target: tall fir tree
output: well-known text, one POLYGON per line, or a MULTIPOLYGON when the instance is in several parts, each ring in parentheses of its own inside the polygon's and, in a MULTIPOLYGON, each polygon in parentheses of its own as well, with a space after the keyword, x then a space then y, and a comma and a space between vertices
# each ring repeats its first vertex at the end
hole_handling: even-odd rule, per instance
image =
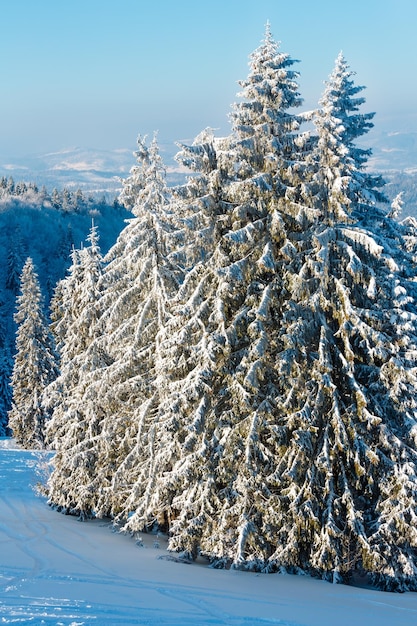
POLYGON ((22 236, 19 224, 15 224, 11 231, 8 241, 7 264, 6 282, 5 283, 6 289, 8 289, 16 295, 18 294, 20 283, 20 277, 24 263, 25 257, 22 241, 22 236))
MULTIPOLYGON (((358 195, 351 192, 359 180, 360 162, 353 157, 352 145, 346 145, 346 122, 338 105, 341 95, 333 101, 332 74, 316 122, 318 140, 311 158, 311 177, 304 187, 304 201, 319 213, 320 217, 306 234, 299 274, 288 274, 288 306, 284 317, 283 350, 278 361, 283 382, 276 424, 279 435, 275 468, 266 484, 272 498, 262 513, 268 544, 277 546, 267 561, 274 567, 308 571, 333 580, 348 580, 356 573, 367 572, 382 588, 414 589, 416 585, 416 536, 414 531, 416 487, 415 463, 416 457, 415 427, 416 421, 415 304, 399 278, 398 265, 381 244, 358 221, 358 195), (402 499, 394 497, 393 475, 402 489, 402 499)), ((363 198, 371 191, 364 189, 362 197, 362 211, 365 205, 363 198)))
POLYGON ((272 364, 281 305, 281 266, 293 253, 294 244, 289 240, 289 233, 301 228, 291 205, 286 216, 279 209, 287 193, 293 195, 295 177, 292 172, 302 165, 299 154, 304 140, 298 134, 301 119, 289 110, 301 104, 292 59, 279 51, 268 24, 264 41, 252 56, 248 79, 242 82, 242 104, 234 106, 232 135, 218 140, 205 131, 192 146, 183 146, 178 158, 184 163, 198 168, 201 173, 177 192, 187 208, 192 227, 198 226, 191 240, 194 244, 191 268, 172 303, 172 317, 160 336, 161 354, 159 373, 161 399, 155 424, 157 443, 151 476, 152 492, 150 499, 137 499, 135 511, 125 526, 133 531, 154 518, 176 517, 171 527, 170 548, 193 554, 199 549, 212 557, 219 555, 226 561, 234 558, 237 538, 247 527, 250 493, 254 485, 252 472, 257 473, 257 462, 248 470, 244 449, 254 446, 254 458, 268 457, 268 451, 257 444, 257 434, 270 410, 277 384, 272 364), (238 487, 241 495, 233 521, 226 525, 222 512, 229 509, 238 487), (226 443, 233 440, 233 455, 226 457, 226 443), (230 550, 225 554, 222 544, 229 543, 230 550))
POLYGON ((353 78, 355 74, 350 68, 343 54, 339 53, 328 81, 321 102, 322 110, 330 106, 334 116, 340 123, 340 138, 353 164, 348 186, 345 191, 350 203, 350 212, 357 223, 373 237, 395 261, 401 274, 408 282, 408 288, 412 290, 415 273, 415 264, 407 253, 406 233, 403 226, 396 221, 395 208, 385 209, 388 201, 383 189, 385 182, 381 175, 375 174, 367 166, 371 151, 356 142, 373 128, 374 113, 363 113, 359 110, 366 100, 363 96, 359 96, 365 87, 356 85, 353 78))
POLYGON ((101 489, 96 508, 97 514, 124 518, 128 513, 130 496, 136 485, 145 486, 149 478, 149 467, 152 457, 151 427, 158 402, 159 390, 155 383, 155 361, 158 357, 157 335, 169 316, 169 301, 182 277, 182 269, 176 259, 171 260, 170 256, 177 246, 175 226, 171 208, 172 195, 166 183, 166 173, 156 137, 147 146, 145 138, 139 136, 136 163, 124 181, 120 200, 134 215, 106 257, 107 265, 103 283, 101 330, 111 362, 100 375, 100 380, 91 385, 90 392, 95 397, 101 413, 102 440, 97 459, 97 474, 101 489))
POLYGON ((387 203, 386 197, 381 190, 385 183, 381 176, 373 173, 366 169, 367 162, 372 153, 371 149, 358 145, 357 140, 370 131, 374 127, 373 119, 376 113, 372 112, 362 113, 359 108, 366 102, 365 97, 359 95, 365 88, 356 84, 353 78, 355 74, 350 68, 342 52, 341 51, 336 59, 334 68, 328 80, 320 103, 322 110, 331 105, 334 117, 340 121, 340 138, 354 163, 355 170, 348 193, 358 205, 360 199, 368 209, 370 204, 374 205, 378 202, 387 203))
POLYGON ((12 397, 12 390, 10 384, 10 378, 13 367, 13 361, 10 347, 7 343, 0 346, 0 436, 10 436, 10 430, 8 426, 8 413, 10 409, 12 397))
POLYGON ((47 428, 46 435, 49 446, 55 450, 54 470, 49 478, 48 493, 50 503, 66 512, 84 513, 75 504, 77 496, 87 498, 92 474, 94 453, 92 449, 91 432, 94 431, 96 420, 87 421, 81 399, 90 371, 103 365, 104 356, 90 349, 95 337, 95 329, 99 315, 98 303, 100 292, 99 284, 102 276, 103 262, 98 242, 97 228, 93 223, 87 240, 88 244, 80 250, 74 250, 72 256, 73 262, 65 279, 58 283, 51 306, 52 310, 52 328, 55 336, 60 357, 60 375, 44 391, 42 400, 44 405, 53 411, 47 428), (86 359, 87 352, 91 357, 86 359))
POLYGON ((36 272, 31 258, 28 258, 23 268, 21 276, 21 293, 17 299, 17 310, 14 318, 18 327, 16 342, 16 353, 12 377, 13 400, 11 409, 9 413, 9 425, 18 443, 27 448, 45 447, 45 425, 51 414, 41 405, 41 398, 43 389, 58 376, 57 363, 52 339, 43 309, 43 301, 36 272))
MULTIPOLYGON (((71 394, 71 400, 65 412, 66 418, 78 424, 76 430, 60 442, 60 449, 50 481, 50 501, 64 510, 87 516, 117 515, 123 506, 133 480, 131 474, 136 475, 147 458, 142 422, 147 420, 155 402, 156 391, 153 384, 153 363, 155 356, 155 334, 163 323, 169 292, 177 286, 177 266, 169 267, 166 257, 168 252, 169 218, 167 211, 170 195, 165 182, 165 170, 155 137, 149 148, 143 138, 138 138, 137 163, 124 183, 121 199, 134 214, 105 259, 105 268, 98 285, 99 291, 98 298, 85 303, 85 319, 89 311, 96 310, 99 314, 88 322, 93 338, 85 350, 79 351, 75 366, 79 375, 71 394)), ((64 351, 68 349, 64 338, 64 351)))

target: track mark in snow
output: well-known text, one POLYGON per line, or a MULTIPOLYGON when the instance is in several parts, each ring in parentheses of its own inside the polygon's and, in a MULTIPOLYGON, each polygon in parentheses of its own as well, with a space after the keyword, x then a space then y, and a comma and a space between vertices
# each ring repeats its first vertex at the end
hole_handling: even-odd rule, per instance
MULTIPOLYGON (((415 623, 417 623, 417 608, 399 607, 395 607, 396 611, 397 610, 408 612, 416 615, 416 618, 415 623)), ((389 603, 372 600, 369 602, 374 605, 377 605, 382 607, 386 607, 392 609, 393 607, 394 606, 389 603)))
MULTIPOLYGON (((241 626, 254 624, 258 625, 293 626, 302 626, 295 623, 272 618, 259 618, 239 616, 234 616, 218 608, 207 600, 212 595, 213 599, 218 600, 220 594, 212 594, 205 592, 203 597, 201 593, 194 593, 186 592, 181 588, 174 589, 162 588, 158 588, 158 592, 163 595, 198 608, 201 612, 206 614, 205 618, 208 619, 207 623, 212 623, 227 626, 241 626)), ((226 598, 233 601, 237 598, 229 598, 226 598)), ((252 601, 248 598, 248 602, 252 601)))

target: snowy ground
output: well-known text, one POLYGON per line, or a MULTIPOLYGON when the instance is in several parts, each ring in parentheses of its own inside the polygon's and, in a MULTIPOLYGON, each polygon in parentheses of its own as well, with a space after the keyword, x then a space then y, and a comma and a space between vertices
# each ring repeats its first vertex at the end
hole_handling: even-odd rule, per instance
POLYGON ((20 624, 76 626, 94 625, 203 626, 208 625, 247 626, 254 625, 309 626, 411 626, 417 624, 417 594, 390 594, 363 589, 331 584, 305 577, 299 577, 212 570, 202 564, 186 564, 169 561, 164 539, 145 535, 142 547, 128 537, 113 532, 108 524, 102 521, 81 522, 53 511, 34 492, 31 486, 36 483, 37 454, 15 449, 12 441, 2 439, 0 447, 0 624, 20 624))

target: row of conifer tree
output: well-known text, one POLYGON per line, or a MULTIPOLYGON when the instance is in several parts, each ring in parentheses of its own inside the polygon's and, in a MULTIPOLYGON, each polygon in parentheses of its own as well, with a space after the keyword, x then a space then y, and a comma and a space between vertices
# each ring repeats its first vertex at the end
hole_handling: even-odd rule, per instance
POLYGON ((102 258, 95 226, 84 248, 74 251, 68 276, 57 284, 51 307, 51 326, 44 319, 35 270, 29 258, 23 271, 16 320, 19 325, 13 381, 14 401, 9 420, 16 439, 27 446, 45 445, 56 451, 46 489, 50 504, 65 513, 112 518, 121 529, 134 533, 161 527, 169 532, 169 548, 185 558, 206 557, 213 566, 309 574, 347 583, 364 574, 380 589, 417 590, 416 263, 416 234, 414 220, 397 221, 401 199, 386 207, 382 179, 365 168, 370 152, 356 142, 372 128, 372 114, 359 112, 364 99, 343 56, 339 55, 316 112, 296 113, 302 104, 292 57, 280 51, 268 24, 263 42, 250 58, 250 70, 231 114, 231 134, 221 138, 207 128, 189 145, 181 145, 176 159, 192 172, 186 184, 168 188, 157 142, 138 138, 137 162, 124 182, 120 199, 134 214, 107 255, 102 258), (315 130, 301 130, 307 121, 315 130))

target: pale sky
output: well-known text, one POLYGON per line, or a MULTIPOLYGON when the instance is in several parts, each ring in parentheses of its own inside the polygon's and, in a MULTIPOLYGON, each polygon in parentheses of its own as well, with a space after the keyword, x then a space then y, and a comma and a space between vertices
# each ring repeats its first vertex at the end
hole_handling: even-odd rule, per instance
POLYGON ((281 50, 299 60, 300 88, 307 110, 316 105, 338 53, 342 50, 359 84, 368 87, 363 93, 367 100, 362 111, 376 111, 375 127, 386 130, 417 130, 417 0, 297 0, 148 0, 3 0, 1 4, 0 73, 2 87, 0 102, 0 156, 21 156, 77 146, 96 149, 135 148, 137 134, 149 134, 158 129, 160 141, 191 139, 207 126, 228 132, 228 114, 239 90, 237 81, 248 76, 248 55, 261 44, 266 23, 269 19, 274 38, 281 42, 281 50))

